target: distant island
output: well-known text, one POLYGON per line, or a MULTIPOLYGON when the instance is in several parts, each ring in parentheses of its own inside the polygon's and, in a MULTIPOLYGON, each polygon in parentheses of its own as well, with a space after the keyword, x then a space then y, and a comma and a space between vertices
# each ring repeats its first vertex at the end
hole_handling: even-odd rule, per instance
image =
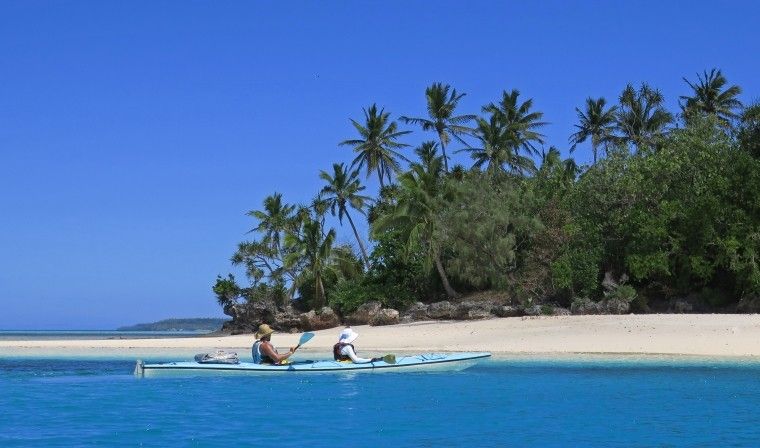
POLYGON ((220 330, 227 319, 219 318, 196 318, 176 319, 161 320, 153 323, 144 323, 128 326, 119 327, 116 331, 215 331, 220 330))

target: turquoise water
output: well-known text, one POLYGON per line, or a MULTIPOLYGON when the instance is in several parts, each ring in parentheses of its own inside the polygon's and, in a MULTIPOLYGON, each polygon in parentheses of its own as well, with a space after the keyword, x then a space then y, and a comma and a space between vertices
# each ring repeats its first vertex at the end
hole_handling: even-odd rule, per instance
POLYGON ((0 447, 30 446, 254 446, 444 446, 639 447, 722 446, 747 447, 760 445, 760 367, 756 364, 687 362, 530 361, 486 361, 462 373, 385 373, 260 376, 192 376, 138 379, 131 375, 135 363, 121 360, 0 359, 0 447))

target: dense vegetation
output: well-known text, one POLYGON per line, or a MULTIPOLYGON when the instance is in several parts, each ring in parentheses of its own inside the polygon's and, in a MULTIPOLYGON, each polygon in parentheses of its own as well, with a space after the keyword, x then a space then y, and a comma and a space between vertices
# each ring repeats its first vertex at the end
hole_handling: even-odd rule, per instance
POLYGON ((118 328, 117 331, 215 331, 220 330, 227 319, 213 318, 175 318, 171 319, 167 319, 151 323, 142 323, 118 328))
POLYGON ((662 93, 647 84, 626 86, 615 105, 602 98, 589 98, 578 112, 577 132, 569 137, 570 151, 587 144, 594 155, 592 164, 579 167, 572 158, 564 159, 554 146, 544 151, 543 114, 516 90, 504 91, 499 101, 482 106, 481 115, 460 113, 458 105, 464 95, 446 84, 434 83, 425 92, 428 116, 399 118, 411 128, 402 131, 390 113, 374 104, 365 109, 361 121, 351 120, 357 135, 340 143, 353 151, 352 164, 338 163, 319 174, 325 185, 310 204, 289 204, 277 192, 263 199, 263 208, 248 213, 255 221, 252 240, 241 242, 231 261, 244 268, 250 284, 241 287, 233 276, 218 277, 214 290, 222 306, 269 297, 281 305, 291 303, 304 310, 329 305, 345 314, 370 299, 399 309, 413 302, 453 298, 476 291, 499 291, 518 303, 571 305, 575 300, 598 301, 613 293, 633 302, 635 311, 664 310, 673 298, 688 297, 710 309, 733 310, 740 301, 759 296, 760 287, 760 105, 745 106, 739 101, 740 87, 729 84, 718 69, 687 81, 677 114, 665 109, 662 93), (358 249, 335 244, 337 230, 326 225, 326 215, 337 216, 341 231, 350 231, 358 249), (412 150, 403 140, 414 128, 430 134, 433 139, 412 150), (377 198, 366 193, 361 176, 376 176, 381 186, 377 198), (449 166, 451 152, 469 153, 474 164, 449 166), (356 225, 358 219, 367 219, 371 244, 367 245, 356 225), (613 279, 617 289, 603 288, 604 279, 613 279))

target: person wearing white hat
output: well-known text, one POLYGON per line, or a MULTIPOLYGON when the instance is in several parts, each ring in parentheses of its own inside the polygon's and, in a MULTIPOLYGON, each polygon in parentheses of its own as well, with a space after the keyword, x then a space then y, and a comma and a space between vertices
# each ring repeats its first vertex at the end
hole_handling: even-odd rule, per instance
POLYGON ((346 362, 350 361, 358 364, 376 362, 382 360, 382 358, 362 358, 357 356, 353 343, 359 335, 354 330, 348 327, 340 332, 338 342, 334 345, 333 350, 334 359, 337 361, 346 362))

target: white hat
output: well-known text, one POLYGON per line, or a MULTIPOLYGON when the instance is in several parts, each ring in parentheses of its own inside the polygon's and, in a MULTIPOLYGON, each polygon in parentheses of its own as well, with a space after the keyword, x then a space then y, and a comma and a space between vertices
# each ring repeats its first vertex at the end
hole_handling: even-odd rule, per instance
POLYGON ((349 327, 348 327, 341 331, 339 335, 339 343, 344 343, 349 344, 353 342, 359 335, 359 334, 354 331, 349 327))

